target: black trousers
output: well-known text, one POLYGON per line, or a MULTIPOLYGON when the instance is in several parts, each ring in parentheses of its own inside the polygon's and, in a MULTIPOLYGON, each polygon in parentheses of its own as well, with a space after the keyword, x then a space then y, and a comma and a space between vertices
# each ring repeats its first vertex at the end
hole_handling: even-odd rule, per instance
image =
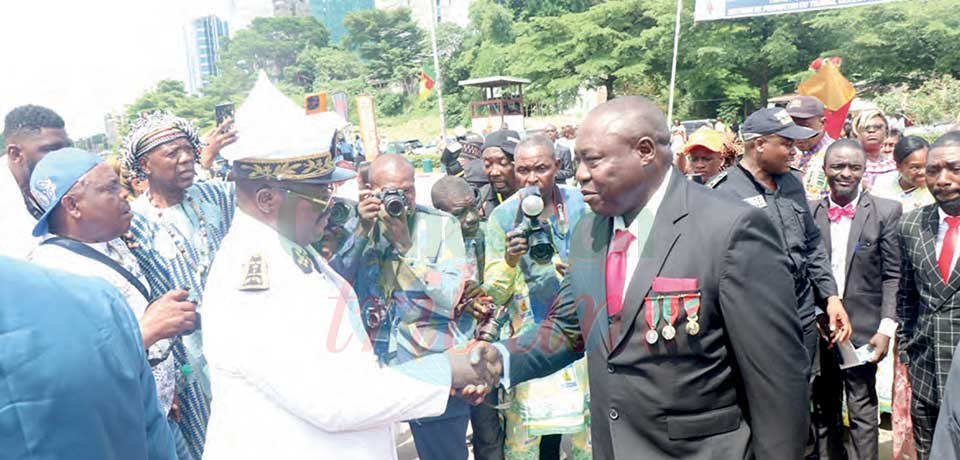
POLYGON ((472 441, 474 460, 504 460, 504 448, 505 434, 496 405, 498 404, 498 391, 491 391, 485 398, 484 403, 470 407, 470 420, 472 428, 472 441))
POLYGON ((876 376, 877 366, 872 363, 841 370, 833 350, 828 350, 826 341, 820 340, 820 374, 814 381, 812 389, 813 413, 811 419, 816 431, 815 442, 815 450, 819 455, 820 460, 878 460, 879 438, 878 397, 876 391, 876 376), (848 442, 843 442, 845 429, 842 422, 842 408, 844 393, 847 399, 847 409, 850 425, 848 442))
POLYGON ((930 458, 933 437, 939 414, 939 405, 935 406, 925 402, 913 394, 911 400, 911 417, 915 441, 915 446, 918 460, 926 460, 930 458))

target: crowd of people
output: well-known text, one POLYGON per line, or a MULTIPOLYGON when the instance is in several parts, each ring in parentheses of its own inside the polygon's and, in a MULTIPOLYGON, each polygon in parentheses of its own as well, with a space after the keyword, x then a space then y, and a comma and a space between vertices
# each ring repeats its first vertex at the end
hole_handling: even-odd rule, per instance
POLYGON ((7 169, 1 170, 0 300, 0 448, 11 458, 137 459, 397 458, 393 425, 408 423, 421 460, 444 460, 551 459, 763 458, 878 459, 880 398, 892 399, 895 458, 959 458, 960 362, 951 360, 960 339, 960 272, 960 131, 950 131, 932 143, 893 131, 882 111, 863 111, 851 120, 852 137, 835 140, 825 133, 824 105, 803 95, 781 108, 760 109, 739 123, 706 126, 690 133, 642 96, 619 97, 595 107, 578 125, 520 133, 505 129, 482 135, 461 130, 443 149, 445 176, 433 183, 429 197, 418 197, 415 168, 402 154, 380 154, 369 161, 338 127, 310 117, 262 76, 235 116, 201 137, 189 122, 166 112, 145 113, 131 125, 115 159, 73 148, 61 116, 35 104, 15 108, 3 120, 7 169), (888 397, 877 380, 884 362, 889 363, 888 397))

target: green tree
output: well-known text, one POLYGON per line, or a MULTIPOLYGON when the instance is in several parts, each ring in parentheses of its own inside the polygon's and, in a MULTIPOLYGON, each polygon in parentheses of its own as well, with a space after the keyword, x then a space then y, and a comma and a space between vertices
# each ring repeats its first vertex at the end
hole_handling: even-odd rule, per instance
POLYGON ((412 87, 412 81, 419 75, 427 51, 424 31, 412 20, 410 11, 407 7, 387 10, 374 9, 349 13, 344 20, 344 26, 348 31, 342 43, 346 49, 357 52, 366 64, 369 72, 369 77, 384 82, 402 82, 408 90, 412 87))
POLYGON ((568 13, 585 11, 593 5, 600 2, 597 0, 506 0, 505 3, 508 8, 514 12, 515 16, 518 20, 526 20, 532 17, 545 16, 557 16, 568 13))
POLYGON ((232 39, 227 40, 220 53, 218 68, 221 73, 220 84, 212 84, 207 93, 223 98, 239 91, 247 91, 252 84, 258 71, 263 70, 274 80, 298 86, 304 90, 311 88, 313 83, 312 69, 310 65, 303 65, 302 61, 310 52, 327 46, 329 39, 329 32, 324 25, 312 17, 271 17, 254 19, 249 28, 238 31, 232 39))
MULTIPOLYGON (((140 113, 147 113, 159 110, 165 110, 191 121, 202 131, 209 129, 215 124, 214 114, 215 100, 208 97, 199 97, 188 94, 185 90, 183 82, 178 80, 163 80, 157 83, 156 87, 146 92, 127 107, 126 114, 128 120, 135 120, 140 113)), ((120 132, 125 133, 128 127, 123 125, 120 132)))

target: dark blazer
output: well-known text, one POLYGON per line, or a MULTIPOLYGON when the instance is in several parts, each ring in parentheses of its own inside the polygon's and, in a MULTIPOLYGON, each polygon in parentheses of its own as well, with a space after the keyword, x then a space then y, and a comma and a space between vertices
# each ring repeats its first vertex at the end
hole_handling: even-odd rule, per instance
POLYGON ((606 311, 605 262, 613 219, 589 213, 575 227, 568 276, 563 280, 557 302, 542 326, 508 342, 510 380, 514 383, 548 375, 587 352, 588 356, 593 452, 595 459, 801 459, 807 433, 808 409, 808 361, 802 341, 793 280, 775 229, 763 212, 692 183, 671 168, 671 180, 655 220, 642 258, 627 287, 622 318, 611 320, 606 311), (676 339, 649 344, 643 339, 648 329, 642 310, 645 297, 654 295, 651 287, 657 277, 696 280, 700 300, 699 335, 689 335, 684 328, 689 321, 682 312, 676 324, 676 339))
MULTIPOLYGON (((852 339, 856 347, 867 343, 877 331, 881 318, 896 319, 896 306, 900 275, 900 252, 897 238, 898 224, 902 214, 902 206, 898 202, 873 196, 862 192, 856 210, 856 214, 851 225, 846 254, 846 278, 843 302, 853 327, 852 339)), ((829 198, 809 202, 815 221, 819 228, 828 259, 832 253, 831 230, 828 216, 829 198)))
POLYGON ((575 169, 573 165, 573 156, 570 148, 558 143, 555 143, 555 157, 560 160, 561 164, 555 176, 556 181, 565 183, 570 178, 575 176, 575 169))
POLYGON ((914 397, 934 406, 939 406, 955 347, 960 340, 960 296, 957 292, 960 287, 960 275, 957 264, 948 281, 943 280, 938 267, 936 245, 939 224, 938 205, 933 204, 911 211, 902 217, 899 229, 899 240, 901 251, 901 276, 897 307, 897 314, 900 325, 898 337, 901 360, 907 364, 914 397))

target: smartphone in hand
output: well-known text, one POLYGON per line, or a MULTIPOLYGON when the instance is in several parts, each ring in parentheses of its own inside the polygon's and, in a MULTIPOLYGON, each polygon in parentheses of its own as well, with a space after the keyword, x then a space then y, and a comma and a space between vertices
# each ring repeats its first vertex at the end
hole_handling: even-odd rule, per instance
POLYGON ((234 103, 224 103, 216 106, 215 109, 215 115, 217 127, 218 126, 222 125, 225 119, 234 117, 234 103))

